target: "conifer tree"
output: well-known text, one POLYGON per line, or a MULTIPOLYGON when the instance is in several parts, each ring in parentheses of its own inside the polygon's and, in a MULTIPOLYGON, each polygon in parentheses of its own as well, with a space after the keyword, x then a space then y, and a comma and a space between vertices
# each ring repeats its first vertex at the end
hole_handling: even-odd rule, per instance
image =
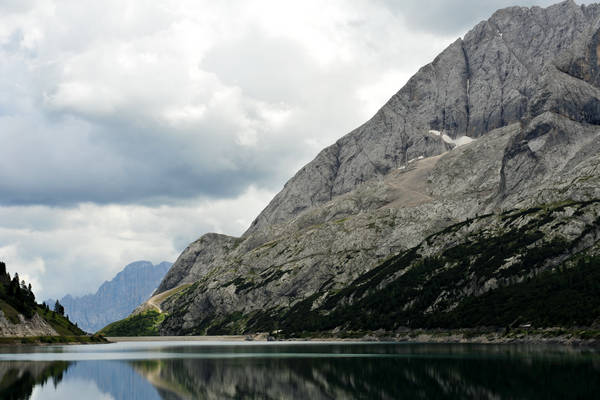
POLYGON ((65 311, 63 306, 62 306, 58 300, 57 299, 54 307, 54 311, 59 314, 59 315, 64 316, 64 311, 65 311))

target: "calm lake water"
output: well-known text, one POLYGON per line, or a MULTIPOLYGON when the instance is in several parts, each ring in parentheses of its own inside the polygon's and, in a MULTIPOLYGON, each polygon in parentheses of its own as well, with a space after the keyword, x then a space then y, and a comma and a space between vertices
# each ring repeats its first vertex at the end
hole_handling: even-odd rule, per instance
POLYGON ((405 399, 421 398, 480 399, 596 399, 600 392, 600 353, 594 350, 562 347, 511 345, 445 345, 344 343, 170 342, 132 342, 101 345, 68 346, 0 347, 0 399, 7 399, 248 399, 405 399))

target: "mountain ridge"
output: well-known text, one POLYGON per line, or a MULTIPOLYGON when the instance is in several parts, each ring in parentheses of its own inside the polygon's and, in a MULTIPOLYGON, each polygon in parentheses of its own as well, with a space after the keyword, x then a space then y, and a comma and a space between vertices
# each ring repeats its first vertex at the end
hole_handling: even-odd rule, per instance
MULTIPOLYGON (((282 324, 292 310, 300 311, 299 320, 319 318, 311 311, 315 310, 326 316, 331 310, 321 308, 323 300, 334 298, 351 305, 360 299, 334 297, 390 259, 423 245, 426 238, 484 215, 500 217, 503 213, 552 208, 563 202, 585 202, 600 199, 600 100, 598 55, 600 31, 600 5, 578 6, 571 0, 548 7, 513 7, 497 11, 491 18, 480 23, 424 67, 366 123, 327 148, 292 178, 240 238, 211 234, 205 235, 186 248, 158 287, 156 294, 179 287, 183 288, 159 304, 165 316, 158 329, 163 334, 246 333, 272 325, 282 324), (458 147, 443 137, 454 139, 465 135, 476 140, 458 147)), ((580 228, 583 223, 596 233, 598 208, 586 208, 586 220, 582 223, 574 212, 564 218, 559 212, 540 219, 550 236, 552 223, 580 228)), ((534 249, 545 252, 546 240, 539 236, 524 248, 518 247, 517 260, 528 260, 526 254, 534 249)), ((530 272, 535 275, 552 271, 556 264, 546 260, 530 272)), ((594 249, 599 239, 595 233, 586 249, 570 248, 565 250, 574 254, 594 249)), ((426 297, 416 291, 414 300, 399 306, 410 309, 426 297)), ((468 265, 463 272, 478 275, 479 264, 468 265)), ((458 297, 458 301, 471 301, 485 292, 458 297)), ((409 263, 398 268, 408 274, 416 265, 409 263)), ((520 278, 516 269, 513 281, 504 282, 508 288, 520 278)), ((426 278, 443 287, 437 275, 426 278)), ((558 239, 568 241, 570 233, 564 231, 558 239)), ((501 240, 503 233, 487 238, 492 241, 501 240)), ((443 248, 431 257, 443 258, 443 248)), ((511 225, 513 231, 519 233, 520 225, 511 225)), ((489 286, 486 292, 505 288, 489 286)), ((454 241, 449 233, 439 237, 454 241)))
POLYGON ((243 237, 265 225, 281 222, 302 210, 329 200, 354 188, 356 184, 386 173, 413 158, 436 155, 449 149, 440 141, 432 143, 431 136, 424 134, 430 130, 444 131, 453 139, 459 134, 477 138, 486 132, 520 120, 527 112, 525 93, 531 90, 544 65, 580 33, 591 19, 597 19, 600 12, 600 5, 578 6, 572 1, 566 1, 545 9, 513 7, 497 11, 489 20, 481 22, 462 39, 458 39, 435 58, 433 62, 420 69, 369 121, 340 139, 333 145, 325 149, 312 161, 300 170, 254 221, 243 237), (571 30, 560 40, 546 39, 532 48, 523 44, 540 30, 537 20, 552 19, 553 27, 547 22, 543 25, 553 33, 567 27, 571 30), (485 55, 494 51, 506 58, 507 70, 498 71, 485 55), (330 177, 316 190, 309 182, 323 179, 322 169, 329 169, 330 177), (524 26, 523 19, 528 19, 530 32, 514 31, 514 25, 524 26), (522 62, 531 52, 536 53, 536 64, 522 62), (422 101, 429 96, 435 96, 435 101, 422 101), (483 42, 487 47, 483 52, 478 44, 483 42), (360 171, 360 175, 353 174, 352 170, 360 171), (373 145, 383 142, 385 147, 373 145), (344 156, 345 147, 351 147, 344 156), (409 133, 406 125, 412 125, 409 133))

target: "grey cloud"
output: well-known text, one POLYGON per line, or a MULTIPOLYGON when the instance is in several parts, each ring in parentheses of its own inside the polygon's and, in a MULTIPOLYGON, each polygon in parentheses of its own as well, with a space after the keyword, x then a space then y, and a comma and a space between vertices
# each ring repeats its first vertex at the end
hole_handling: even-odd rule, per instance
POLYGON ((165 259, 174 260, 187 244, 199 237, 202 232, 213 231, 238 235, 250 224, 250 218, 260 210, 273 193, 250 190, 237 199, 208 201, 196 198, 173 206, 150 207, 135 205, 106 205, 84 204, 73 208, 40 206, 0 207, 0 259, 8 264, 11 271, 17 271, 32 282, 38 298, 61 297, 67 293, 82 294, 94 291, 103 281, 111 277, 126 264, 137 259, 150 259, 154 261, 165 259))
POLYGON ((80 202, 166 204, 199 196, 214 198, 236 197, 251 184, 275 190, 291 175, 298 166, 316 154, 317 149, 310 148, 303 140, 312 137, 335 138, 345 133, 357 123, 356 100, 348 83, 349 79, 369 81, 368 73, 352 65, 340 65, 325 69, 316 67, 296 42, 283 38, 274 39, 257 31, 225 45, 208 53, 201 68, 215 74, 224 84, 241 89, 240 101, 250 102, 233 111, 257 126, 259 139, 256 145, 241 145, 234 134, 239 128, 231 116, 209 109, 203 119, 190 127, 174 127, 159 123, 151 116, 153 103, 141 104, 132 101, 106 115, 73 105, 58 108, 45 105, 42 93, 56 94, 61 78, 55 67, 43 71, 34 79, 16 70, 6 71, 11 80, 1 81, 0 109, 7 109, 7 114, 0 118, 0 137, 4 143, 4 156, 0 161, 0 204, 9 205, 27 204, 72 205, 80 202), (257 103, 290 105, 292 114, 289 123, 278 130, 263 124, 256 108, 257 103), (29 103, 19 104, 14 98, 25 98, 29 103))
MULTIPOLYGON (((5 62, 0 67, 0 138, 3 144, 3 155, 0 159, 0 204, 71 206, 82 202, 132 204, 172 204, 192 198, 234 198, 252 185, 276 191, 300 165, 316 155, 320 146, 329 144, 365 120, 356 95, 357 88, 376 82, 382 73, 391 69, 415 71, 419 63, 429 61, 431 43, 418 43, 419 35, 412 37, 410 47, 392 43, 398 19, 377 20, 366 14, 363 19, 353 17, 343 28, 352 61, 334 60, 324 67, 312 57, 306 44, 281 35, 273 35, 254 25, 238 35, 214 44, 199 58, 197 69, 205 81, 190 90, 185 66, 177 60, 169 60, 168 42, 156 43, 151 26, 162 32, 170 26, 155 9, 148 12, 149 24, 135 23, 130 27, 111 27, 109 35, 117 35, 104 43, 100 26, 85 26, 85 7, 58 8, 55 17, 78 21, 69 31, 46 29, 35 49, 21 47, 23 32, 17 31, 0 53, 5 62), (112 53, 121 40, 141 48, 148 57, 156 56, 165 69, 129 71, 126 67, 119 67, 121 53, 112 53), (203 108, 203 117, 188 124, 170 125, 160 118, 165 106, 184 107, 187 103, 203 108), (284 124, 275 127, 261 112, 261 107, 290 113, 284 124), (212 105, 220 91, 232 91, 231 104, 212 105), (91 85, 65 92, 65 87, 78 84, 91 85), (77 38, 71 38, 71 30, 81 31, 77 38), (250 143, 240 143, 247 133, 250 143), (149 33, 152 40, 138 39, 149 33), (70 98, 74 93, 84 98, 70 98)), ((395 2, 382 0, 385 5, 426 31, 436 34, 459 30, 511 2, 502 0, 487 2, 472 1, 436 2, 429 0, 395 2)), ((400 88, 389 87, 389 97, 400 88)))
POLYGON ((30 9, 34 2, 34 0, 3 0, 0 4, 0 12, 13 13, 19 13, 24 12, 30 9))
MULTIPOLYGON (((249 182, 259 182, 271 175, 263 163, 244 163, 244 157, 254 158, 256 154, 247 154, 245 149, 231 150, 229 154, 223 154, 223 149, 228 145, 235 147, 235 143, 220 143, 216 140, 191 140, 170 135, 151 135, 149 130, 141 130, 125 125, 91 125, 80 120, 64 121, 53 128, 42 120, 37 124, 13 118, 0 118, 5 153, 0 162, 0 202, 5 205, 30 204, 66 205, 89 201, 100 203, 136 203, 171 202, 170 198, 187 198, 203 195, 213 197, 232 197, 244 190, 249 182), (232 168, 225 168, 216 164, 229 156, 232 168), (195 150, 194 154, 182 154, 182 149, 188 146, 195 150)), ((213 133, 218 129, 209 126, 205 128, 213 133)))
POLYGON ((310 77, 316 74, 316 65, 310 61, 306 51, 296 42, 281 38, 271 37, 255 30, 236 41, 230 41, 212 49, 205 55, 201 66, 210 71, 214 71, 226 83, 242 87, 247 94, 256 98, 272 102, 277 102, 284 99, 290 101, 298 100, 304 86, 310 83, 310 77))

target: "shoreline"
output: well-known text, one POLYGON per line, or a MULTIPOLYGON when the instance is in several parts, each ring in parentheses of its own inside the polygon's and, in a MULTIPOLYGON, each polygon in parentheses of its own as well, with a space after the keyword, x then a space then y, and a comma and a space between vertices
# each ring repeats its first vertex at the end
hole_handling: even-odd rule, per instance
MULTIPOLYGON (((222 341, 225 342, 242 342, 249 341, 245 335, 218 335, 216 336, 122 336, 118 337, 114 336, 110 336, 104 337, 110 342, 116 343, 117 342, 159 342, 174 341, 197 342, 222 341)), ((255 341, 263 341, 259 339, 255 341)))
POLYGON ((486 331, 465 329, 444 331, 438 330, 415 330, 403 332, 358 332, 350 334, 339 335, 328 333, 309 335, 301 337, 283 337, 276 335, 271 336, 266 333, 243 335, 188 336, 105 337, 110 342, 165 342, 169 341, 188 342, 257 342, 261 343, 312 342, 374 342, 436 344, 535 344, 600 347, 600 331, 587 329, 574 329, 548 328, 539 330, 514 330, 507 333, 492 330, 486 331))
POLYGON ((20 337, 10 336, 0 336, 0 346, 14 346, 41 345, 43 346, 48 345, 75 345, 98 344, 103 344, 110 343, 105 337, 97 335, 86 336, 24 336, 20 337))
POLYGON ((37 336, 15 337, 0 337, 0 346, 15 345, 55 345, 78 344, 102 344, 132 342, 180 342, 267 343, 272 344, 283 343, 336 342, 340 343, 349 342, 357 343, 364 342, 427 344, 519 344, 600 347, 600 330, 593 328, 575 328, 515 329, 508 331, 483 328, 479 329, 433 330, 416 329, 398 332, 375 331, 371 332, 335 332, 305 333, 300 336, 288 336, 277 334, 262 333, 242 335, 166 336, 119 336, 105 337, 100 335, 82 336, 37 336))

